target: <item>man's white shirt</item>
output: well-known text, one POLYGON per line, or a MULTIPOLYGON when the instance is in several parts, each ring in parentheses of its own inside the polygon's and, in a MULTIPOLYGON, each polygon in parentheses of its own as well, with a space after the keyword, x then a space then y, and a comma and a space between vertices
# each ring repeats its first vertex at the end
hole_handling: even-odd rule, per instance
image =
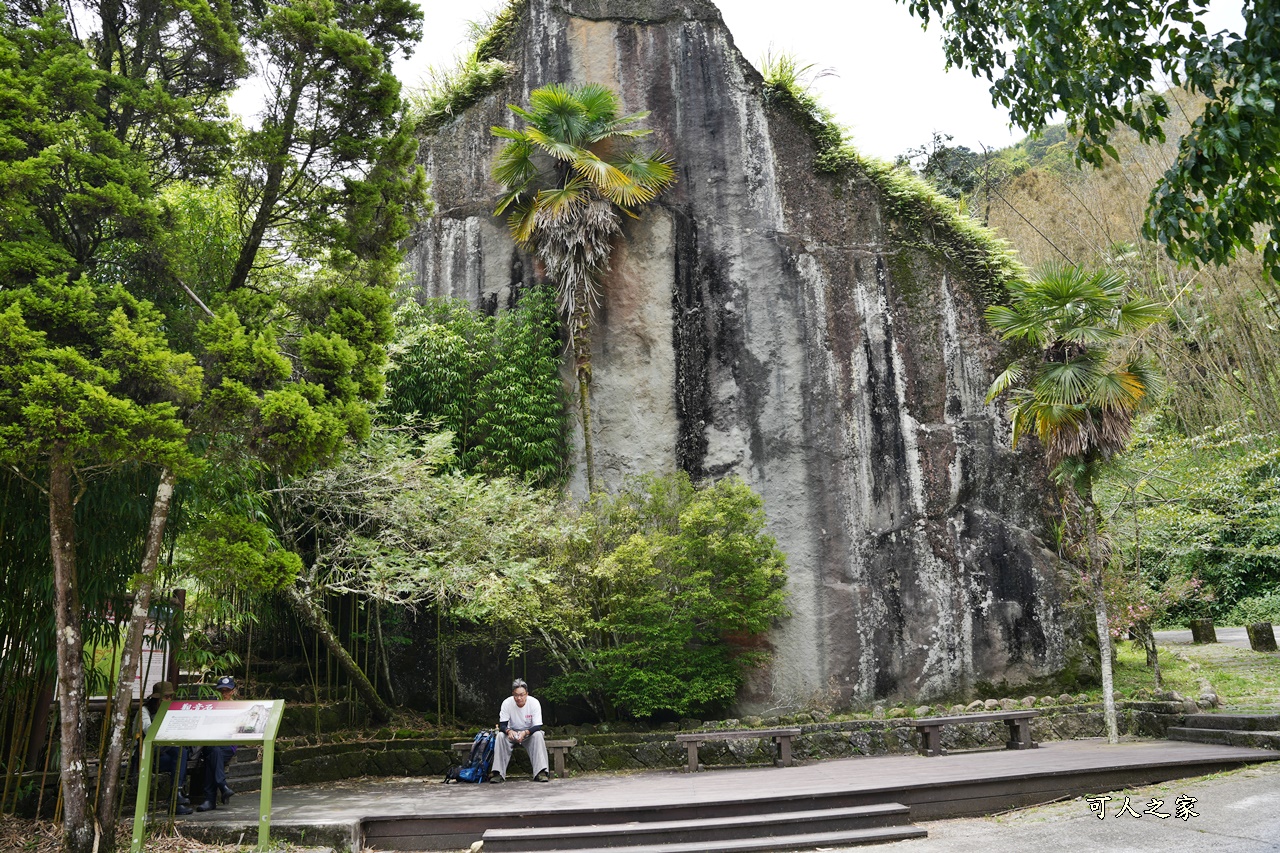
POLYGON ((544 723, 540 704, 537 699, 531 696, 528 697, 523 708, 517 706, 514 696, 508 696, 504 701, 500 709, 499 722, 508 724, 508 729, 519 731, 531 729, 544 723))

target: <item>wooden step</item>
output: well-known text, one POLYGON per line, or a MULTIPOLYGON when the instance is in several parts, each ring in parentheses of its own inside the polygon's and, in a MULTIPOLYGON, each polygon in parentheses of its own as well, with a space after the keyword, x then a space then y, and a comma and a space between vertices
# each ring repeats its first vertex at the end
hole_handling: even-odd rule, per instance
POLYGON ((1186 717, 1183 725, 1187 728, 1200 729, 1214 729, 1240 731, 1257 731, 1272 732, 1280 730, 1280 714, 1218 714, 1193 714, 1186 717))
POLYGON ((1172 740, 1186 741, 1190 742, 1280 750, 1280 731, 1233 730, 1217 728, 1172 727, 1167 730, 1167 737, 1172 740))
POLYGON ((885 843, 927 837, 927 831, 918 827, 906 825, 787 835, 719 840, 594 848, 586 847, 568 847, 563 849, 583 853, 752 853, 756 851, 795 851, 844 846, 885 843))
POLYGON ((798 831, 809 834, 906 825, 909 813, 908 807, 895 803, 875 805, 801 811, 769 812, 743 816, 702 818, 554 827, 493 829, 484 832, 484 848, 489 853, 520 853, 524 851, 576 850, 588 848, 629 848, 641 845, 680 844, 748 839, 794 834, 798 831))

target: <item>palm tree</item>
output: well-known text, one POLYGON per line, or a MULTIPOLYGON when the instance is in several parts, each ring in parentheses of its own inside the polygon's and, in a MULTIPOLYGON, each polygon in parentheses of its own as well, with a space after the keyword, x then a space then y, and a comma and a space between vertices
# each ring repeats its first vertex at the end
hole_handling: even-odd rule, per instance
POLYGON ((612 238, 620 232, 618 210, 634 217, 636 209, 650 202, 676 179, 671 160, 660 152, 640 152, 634 142, 652 131, 631 127, 649 112, 621 115, 619 99, 613 91, 596 83, 575 87, 553 84, 532 91, 528 111, 512 104, 509 108, 529 124, 521 130, 493 126, 493 135, 509 140, 494 160, 493 175, 505 190, 494 214, 508 213, 508 223, 518 246, 537 255, 557 287, 560 308, 568 324, 578 386, 588 490, 595 490, 590 404, 592 312, 599 302, 601 278, 608 269, 612 238))
POLYGON ((1128 298, 1126 283, 1118 274, 1105 270, 1091 272, 1072 266, 1050 266, 1036 276, 1009 285, 1010 304, 988 306, 985 318, 1004 339, 1027 343, 1036 351, 1009 365, 989 386, 988 403, 1008 390, 1014 447, 1022 436, 1032 433, 1041 441, 1060 481, 1070 485, 1083 519, 1100 650, 1106 722, 1111 743, 1118 741, 1107 608, 1103 592, 1103 550, 1098 531, 1098 515, 1093 496, 1093 482, 1100 465, 1127 447, 1134 417, 1160 383, 1151 363, 1129 350, 1116 355, 1120 341, 1159 320, 1164 315, 1161 305, 1143 298, 1128 298))

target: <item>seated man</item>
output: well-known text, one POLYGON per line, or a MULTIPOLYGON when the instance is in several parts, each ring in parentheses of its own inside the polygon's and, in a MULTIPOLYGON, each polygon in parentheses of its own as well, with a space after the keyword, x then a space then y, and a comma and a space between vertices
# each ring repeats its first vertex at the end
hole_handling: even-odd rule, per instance
MULTIPOLYGON (((216 809, 219 794, 220 794, 225 805, 235 792, 226 784, 225 765, 236 752, 237 746, 205 746, 201 748, 204 770, 203 800, 195 809, 200 812, 216 809)), ((234 701, 237 686, 233 676, 221 676, 214 685, 218 692, 220 701, 234 701)))
POLYGON ((489 782, 500 783, 505 781, 506 770, 515 745, 523 745, 528 753, 532 767, 534 782, 545 782, 549 781, 549 763, 543 730, 543 720, 540 705, 537 699, 529 695, 526 682, 518 678, 512 684, 512 696, 504 700, 500 710, 499 725, 500 735, 495 739, 494 760, 489 782))
MULTIPOLYGON (((168 745, 155 748, 159 772, 171 773, 178 790, 176 814, 187 815, 192 813, 188 798, 181 793, 186 784, 187 771, 186 748, 174 745, 168 745)), ((152 694, 143 702, 139 726, 144 737, 162 705, 175 699, 175 690, 172 682, 162 681, 154 684, 152 694)))

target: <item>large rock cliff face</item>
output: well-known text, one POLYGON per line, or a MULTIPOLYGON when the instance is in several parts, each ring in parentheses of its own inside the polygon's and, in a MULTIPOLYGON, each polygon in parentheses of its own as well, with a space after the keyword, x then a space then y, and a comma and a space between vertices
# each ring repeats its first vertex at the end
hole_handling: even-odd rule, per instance
POLYGON ((938 697, 982 681, 1023 681, 1061 669, 1068 654, 1054 559, 1041 542, 1044 466, 1036 455, 1013 454, 1000 412, 982 400, 1001 353, 981 318, 982 298, 973 276, 937 251, 931 235, 889 216, 878 185, 865 174, 837 177, 814 172, 815 145, 790 112, 765 104, 761 79, 737 51, 714 5, 697 0, 529 0, 507 53, 517 70, 505 86, 424 138, 421 156, 433 184, 438 213, 413 238, 412 257, 421 291, 501 309, 536 275, 532 260, 516 251, 502 221, 491 216, 498 190, 488 172, 498 145, 489 126, 516 124, 507 103, 527 103, 530 90, 550 82, 601 82, 619 91, 627 111, 648 109, 656 143, 677 162, 679 183, 617 241, 595 338, 593 398, 597 468, 611 485, 629 473, 683 469, 696 476, 740 475, 763 495, 771 529, 789 558, 791 616, 773 632, 774 663, 755 677, 739 702, 742 711, 908 696, 938 697))

